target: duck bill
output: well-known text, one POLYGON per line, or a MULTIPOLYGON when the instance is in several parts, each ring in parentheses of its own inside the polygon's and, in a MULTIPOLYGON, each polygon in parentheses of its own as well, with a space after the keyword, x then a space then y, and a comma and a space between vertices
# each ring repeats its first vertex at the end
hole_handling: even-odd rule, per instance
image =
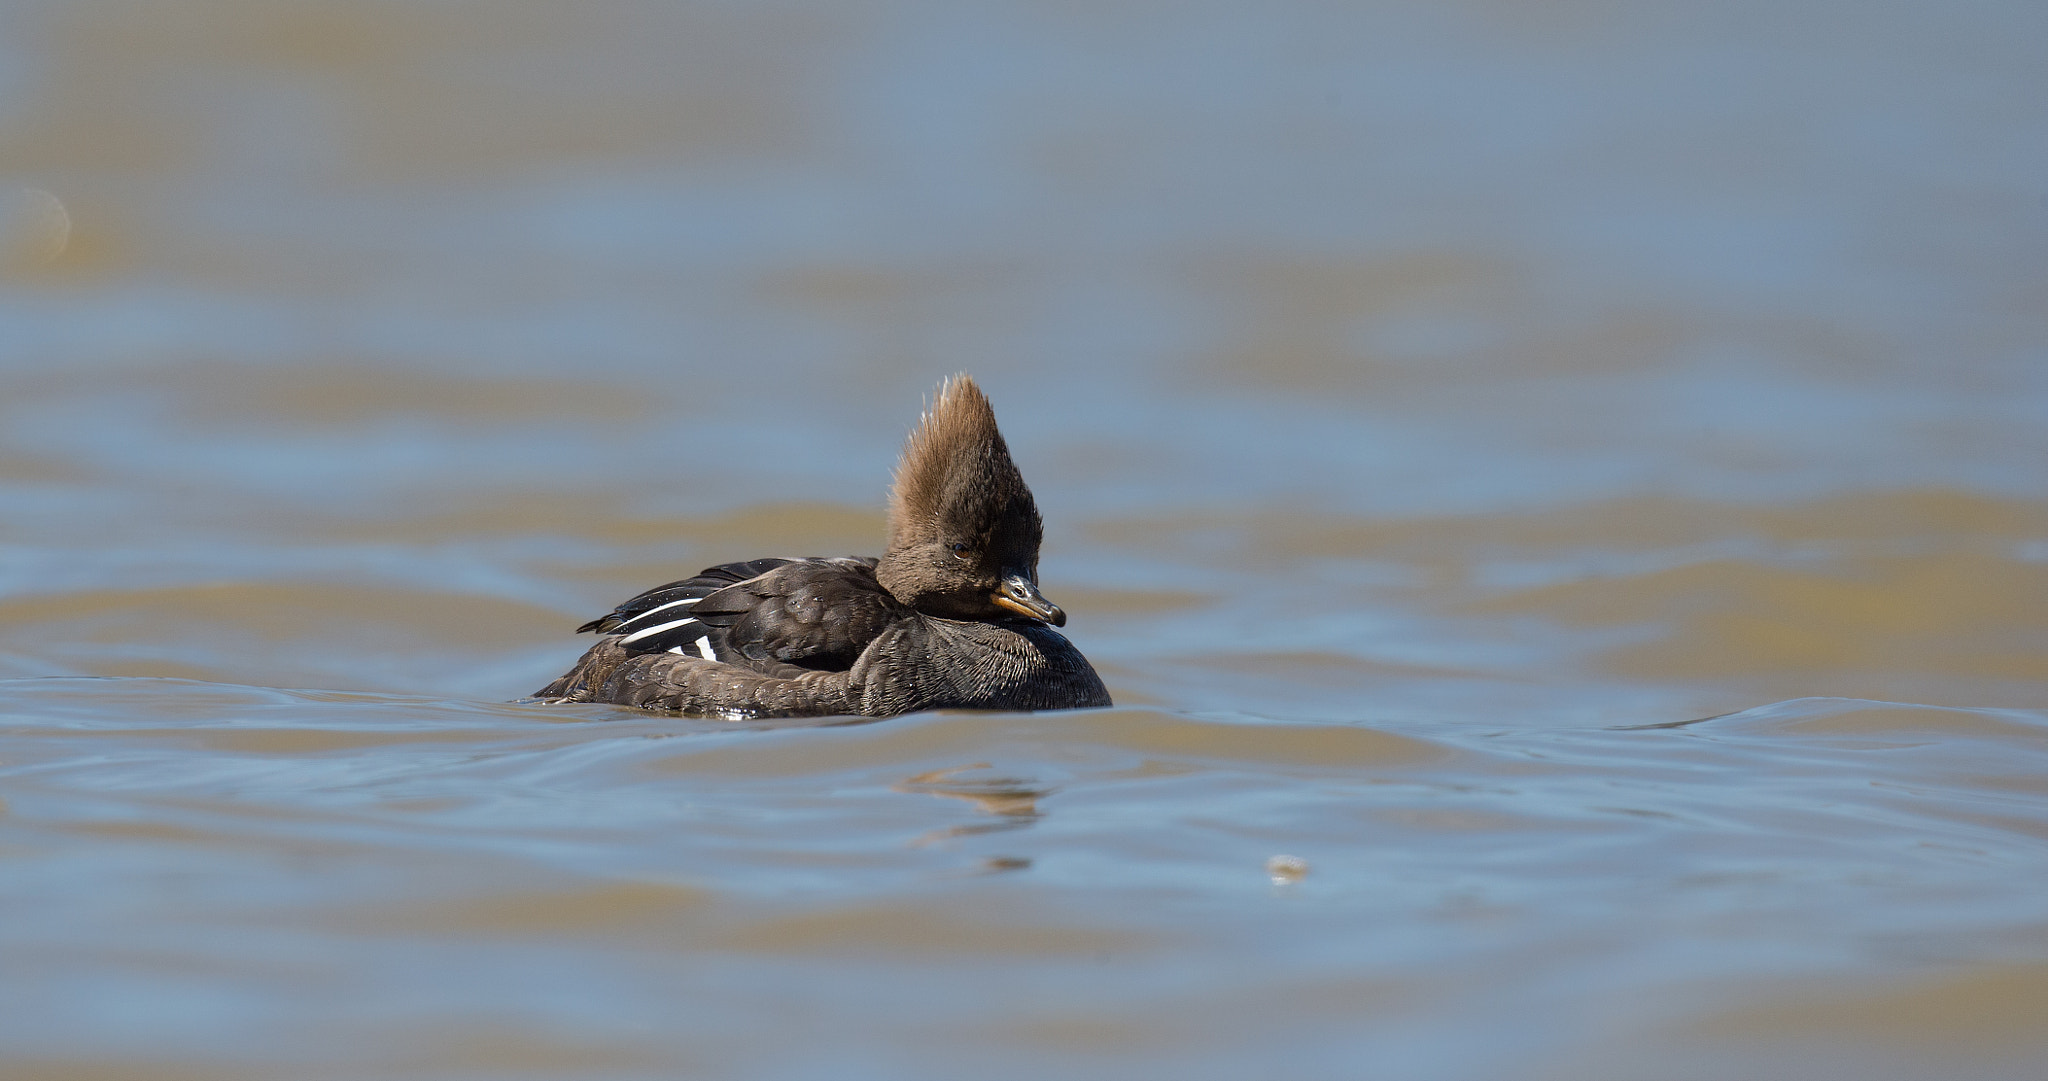
POLYGON ((991 595, 991 601, 999 607, 1022 616, 1058 627, 1064 625, 1066 617, 1062 609, 1045 599, 1030 578, 1021 574, 1005 575, 998 591, 991 595))

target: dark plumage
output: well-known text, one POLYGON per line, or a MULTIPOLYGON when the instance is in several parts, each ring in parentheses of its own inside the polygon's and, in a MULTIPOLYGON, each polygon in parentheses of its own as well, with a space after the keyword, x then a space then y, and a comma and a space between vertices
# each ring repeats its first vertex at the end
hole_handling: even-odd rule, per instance
POLYGON ((889 546, 880 558, 761 559, 717 566, 641 594, 578 629, 606 635, 566 674, 536 694, 545 700, 614 702, 652 709, 732 717, 851 715, 888 716, 928 708, 1051 709, 1110 705, 1109 694, 1087 660, 1056 630, 1066 615, 1038 592, 1036 570, 1043 527, 1034 500, 1008 452, 987 399, 968 376, 946 380, 902 452, 889 502, 889 546))

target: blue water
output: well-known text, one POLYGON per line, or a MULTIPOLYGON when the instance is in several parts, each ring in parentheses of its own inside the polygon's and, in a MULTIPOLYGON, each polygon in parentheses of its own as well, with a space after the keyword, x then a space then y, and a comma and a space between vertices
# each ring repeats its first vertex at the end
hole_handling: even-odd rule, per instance
POLYGON ((0 14, 0 1073, 34 1079, 1154 1076, 2022 1079, 2040 1075, 2048 690, 2048 310, 2048 15, 2034 5, 1225 5, 328 3, 21 1, 0 14), (941 376, 970 370, 986 389, 1048 522, 1041 581, 1120 703, 1110 711, 755 726, 518 703, 578 655, 577 625, 644 588, 731 558, 876 552, 898 444, 941 376), (1299 882, 1266 873, 1280 855, 1307 861, 1299 882))

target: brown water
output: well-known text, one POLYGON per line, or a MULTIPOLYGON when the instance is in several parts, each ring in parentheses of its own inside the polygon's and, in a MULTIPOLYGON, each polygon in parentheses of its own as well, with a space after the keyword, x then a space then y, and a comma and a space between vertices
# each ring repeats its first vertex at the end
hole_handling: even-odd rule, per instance
POLYGON ((1038 1078, 2027 1079, 2048 1076, 2048 73, 2040 4, 586 4, 14 1, 0 19, 0 1075, 12 1078, 1038 1078), (517 703, 581 650, 571 628, 642 588, 733 557, 875 552, 887 470, 925 392, 955 369, 980 376, 1049 521, 1042 581, 1120 702, 1112 711, 749 725, 517 703))

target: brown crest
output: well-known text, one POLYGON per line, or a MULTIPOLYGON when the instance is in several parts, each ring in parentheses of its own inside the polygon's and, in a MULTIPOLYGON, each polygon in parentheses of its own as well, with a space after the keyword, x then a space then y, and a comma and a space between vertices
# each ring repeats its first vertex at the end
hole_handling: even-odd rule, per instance
POLYGON ((1024 510, 1036 524, 1030 494, 1007 449, 990 403, 971 377, 962 373, 943 381, 916 429, 909 436, 895 472, 889 508, 892 547, 933 539, 940 531, 964 529, 982 533, 998 527, 998 520, 1024 510))

